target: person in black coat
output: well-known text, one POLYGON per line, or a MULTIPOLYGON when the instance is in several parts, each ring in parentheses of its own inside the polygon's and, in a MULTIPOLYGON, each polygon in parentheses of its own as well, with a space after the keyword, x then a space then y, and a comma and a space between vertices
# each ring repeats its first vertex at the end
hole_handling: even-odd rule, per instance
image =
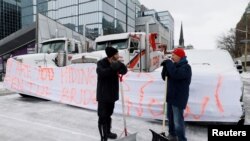
POLYGON ((127 67, 122 63, 118 60, 119 58, 118 50, 112 47, 106 47, 105 51, 107 56, 101 60, 100 59, 97 63, 97 70, 96 68, 97 76, 97 96, 98 106, 97 111, 99 119, 98 120, 98 126, 101 137, 101 141, 107 141, 108 138, 115 139, 117 138, 117 134, 111 132, 111 127, 112 121, 111 117, 114 109, 115 103, 119 98, 119 74, 124 76, 127 72, 127 67))
POLYGON ((186 107, 188 101, 189 95, 189 86, 191 82, 192 72, 191 67, 188 63, 184 50, 181 48, 176 48, 172 53, 172 60, 168 59, 164 61, 163 61, 162 65, 163 67, 161 75, 162 75, 162 79, 165 80, 166 75, 168 79, 167 88, 168 86, 167 93, 167 114, 169 125, 169 133, 168 137, 170 140, 174 140, 183 141, 187 141, 185 134, 185 126, 183 114, 184 110, 186 107))

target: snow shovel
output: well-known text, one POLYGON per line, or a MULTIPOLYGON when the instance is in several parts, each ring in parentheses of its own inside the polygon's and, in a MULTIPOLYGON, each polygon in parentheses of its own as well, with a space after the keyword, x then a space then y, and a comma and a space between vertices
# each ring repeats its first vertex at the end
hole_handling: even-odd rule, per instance
POLYGON ((166 102, 167 94, 167 75, 165 78, 165 94, 163 106, 163 112, 164 110, 163 116, 162 129, 162 133, 159 134, 152 130, 153 129, 149 129, 152 133, 152 141, 169 141, 166 136, 165 133, 166 128, 165 130, 165 123, 166 125, 165 121, 167 108, 166 102))
POLYGON ((125 135, 126 136, 117 140, 118 141, 136 141, 136 134, 138 133, 136 133, 129 135, 128 135, 126 122, 125 107, 124 98, 123 83, 122 85, 123 80, 123 78, 122 80, 123 75, 119 75, 120 81, 120 88, 122 103, 122 111, 124 126, 124 130, 122 134, 124 133, 125 135))

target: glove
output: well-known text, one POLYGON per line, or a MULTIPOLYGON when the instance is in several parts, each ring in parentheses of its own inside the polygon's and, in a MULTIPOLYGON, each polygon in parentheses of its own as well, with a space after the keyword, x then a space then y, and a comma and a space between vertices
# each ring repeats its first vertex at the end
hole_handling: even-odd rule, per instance
POLYGON ((111 66, 112 70, 117 71, 120 69, 121 63, 118 61, 113 61, 110 66, 111 66))
POLYGON ((121 65, 119 69, 118 73, 124 75, 127 73, 127 67, 123 64, 121 62, 121 65))
POLYGON ((161 66, 165 67, 166 65, 167 60, 164 60, 161 64, 161 66))
POLYGON ((161 66, 163 66, 161 74, 163 80, 165 81, 165 77, 168 75, 166 63, 168 60, 169 59, 165 60, 161 63, 161 66))

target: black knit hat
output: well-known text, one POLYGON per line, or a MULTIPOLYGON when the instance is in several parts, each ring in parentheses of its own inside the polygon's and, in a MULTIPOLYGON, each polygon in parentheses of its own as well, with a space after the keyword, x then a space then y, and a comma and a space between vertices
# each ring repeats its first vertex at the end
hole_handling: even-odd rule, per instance
POLYGON ((118 53, 118 50, 112 47, 106 47, 105 51, 108 58, 109 58, 113 56, 117 53, 118 53))

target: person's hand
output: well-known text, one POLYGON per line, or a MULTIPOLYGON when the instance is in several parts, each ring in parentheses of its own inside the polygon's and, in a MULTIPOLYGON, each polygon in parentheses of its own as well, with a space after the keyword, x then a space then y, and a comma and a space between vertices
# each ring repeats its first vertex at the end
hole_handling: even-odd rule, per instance
POLYGON ((166 66, 166 63, 170 61, 171 62, 173 62, 171 58, 168 58, 164 60, 161 64, 161 66, 166 66))
POLYGON ((110 67, 111 65, 111 67, 114 71, 118 71, 120 69, 121 63, 118 61, 112 61, 110 67))
MULTIPOLYGON (((123 75, 127 73, 127 69, 125 69, 122 67, 118 70, 118 73, 123 75), (123 69, 122 70, 122 68, 123 68, 123 69)), ((126 68, 126 66, 124 67, 126 68)))
POLYGON ((164 60, 161 64, 161 66, 166 66, 166 64, 167 60, 164 60))

